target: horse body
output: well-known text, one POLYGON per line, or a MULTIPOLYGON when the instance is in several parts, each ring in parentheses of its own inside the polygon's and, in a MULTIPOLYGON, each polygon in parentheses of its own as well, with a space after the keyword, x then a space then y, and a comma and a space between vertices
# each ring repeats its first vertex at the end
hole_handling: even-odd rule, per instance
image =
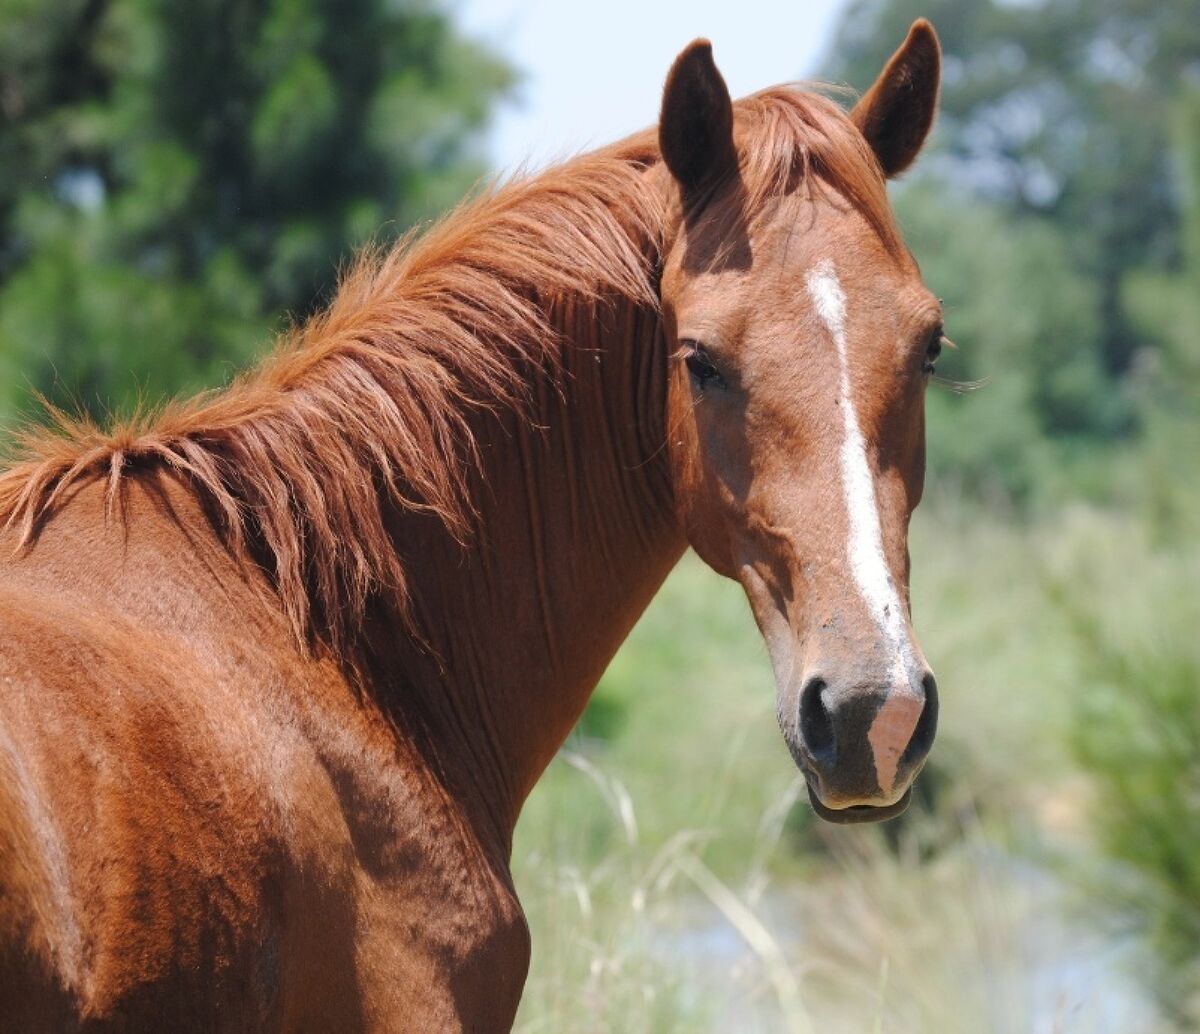
MULTIPOLYGON (((228 392, 112 434, 70 425, 64 437, 34 437, 26 463, 1 479, 0 590, 0 1025, 23 1030, 505 1030, 511 1024, 529 961, 529 938, 509 871, 512 832, 523 801, 579 715, 607 663, 689 541, 717 569, 742 580, 775 661, 782 727, 823 816, 840 819, 901 809, 932 734, 924 668, 907 626, 905 525, 919 494, 921 373, 928 301, 911 264, 890 241, 884 194, 861 131, 889 173, 889 147, 907 164, 925 130, 897 143, 882 79, 854 128, 829 105, 774 96, 739 110, 756 131, 793 119, 783 175, 729 174, 737 153, 725 89, 703 48, 691 48, 671 73, 659 137, 647 133, 481 201, 415 246, 351 274, 330 311, 262 371, 228 392), (837 475, 788 400, 830 419, 821 328, 842 354, 841 403, 873 447, 837 475), (872 316, 900 344, 869 356, 857 309, 838 322, 827 297, 859 298, 870 283, 890 292, 872 316), (799 327, 812 342, 807 375, 765 346, 799 327), (896 384, 864 397, 847 371, 852 353, 896 384), (847 239, 872 262, 861 270, 819 263, 847 239), (716 388, 699 363, 701 337, 726 373, 716 388), (799 488, 832 476, 847 488, 813 498, 799 488), (820 176, 832 196, 796 195, 796 185, 820 176), (768 192, 781 215, 768 226, 756 220, 768 192), (826 292, 803 290, 814 270, 830 270, 826 292), (874 559, 848 565, 845 540, 874 559), (776 398, 754 383, 796 385, 776 398), (683 125, 698 112, 717 129, 683 125)), ((936 44, 926 29, 905 46, 924 61, 936 44)))
MULTIPOLYGON (((13 749, 0 783, 21 789, 0 828, 20 848, 0 874, 6 903, 37 902, 38 914, 13 912, 6 921, 23 963, 9 962, 0 987, 0 1008, 25 1030, 99 1028, 453 1030, 482 1015, 497 1030, 511 1023, 528 963, 529 939, 508 871, 511 833, 521 802, 580 713, 599 674, 686 545, 672 511, 661 434, 633 410, 664 411, 664 362, 623 362, 624 346, 664 359, 658 316, 641 307, 624 307, 637 332, 605 333, 621 312, 595 313, 589 305, 563 350, 566 366, 539 390, 534 421, 481 413, 474 434, 485 459, 475 494, 482 536, 465 552, 440 521, 421 515, 391 513, 413 596, 438 616, 421 644, 389 628, 375 637, 368 691, 340 664, 301 651, 263 571, 236 556, 187 481, 170 471, 127 479, 116 513, 103 480, 89 480, 67 496, 30 549, 0 568, 0 721, 13 749), (18 890, 27 872, 40 883, 38 894, 18 890), (45 987, 45 1000, 28 999, 33 986, 45 987)), ((19 534, 9 530, 0 551, 15 552, 19 534)))

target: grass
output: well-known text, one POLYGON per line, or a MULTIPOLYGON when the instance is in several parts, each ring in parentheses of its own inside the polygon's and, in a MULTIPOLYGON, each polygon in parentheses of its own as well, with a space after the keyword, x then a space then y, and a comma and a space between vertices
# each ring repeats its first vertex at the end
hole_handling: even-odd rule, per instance
POLYGON ((1033 524, 994 520, 945 500, 921 513, 913 532, 915 624, 942 687, 942 728, 916 813, 882 828, 846 831, 816 823, 776 726, 770 665, 741 593, 690 556, 681 564, 606 674, 586 718, 533 794, 518 828, 513 867, 533 931, 533 965, 516 1028, 521 1031, 736 1031, 1048 1034, 1170 1031, 1130 973, 1143 950, 1118 927, 1094 920, 1111 914, 1096 898, 1095 774, 1080 765, 1073 735, 1094 682, 1094 658, 1077 633, 1078 618, 1061 600, 1061 586, 1074 586, 1081 606, 1127 628, 1154 624, 1156 602, 1135 590, 1139 580, 1172 563, 1134 517, 1079 508, 1033 524))
MULTIPOLYGON (((1137 571, 1137 586, 1146 606, 1097 608, 1082 605, 1079 594, 1059 585, 1064 610, 1074 619, 1076 641, 1086 660, 1088 689, 1079 703, 1079 720, 1070 738, 1078 759, 1096 787, 1092 818, 1101 846, 1122 868, 1103 874, 1097 888, 1112 900, 1129 926, 1147 938, 1155 950, 1147 976, 1165 1010, 1190 1027, 1200 1026, 1200 634, 1200 599, 1195 591, 1200 578, 1200 541, 1160 553, 1137 571)), ((1091 571, 1083 598, 1127 600, 1130 578, 1102 568, 1091 571)))

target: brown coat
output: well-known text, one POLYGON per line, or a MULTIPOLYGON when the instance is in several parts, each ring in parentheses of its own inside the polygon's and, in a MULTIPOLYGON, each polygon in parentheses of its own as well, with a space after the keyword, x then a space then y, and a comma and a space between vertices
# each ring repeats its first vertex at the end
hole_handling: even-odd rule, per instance
POLYGON ((883 177, 910 162, 931 120, 937 73, 937 40, 922 22, 851 118, 813 95, 778 88, 732 106, 705 43, 685 50, 667 82, 661 128, 483 197, 418 241, 361 261, 328 312, 284 341, 269 361, 231 387, 109 432, 58 416, 57 431, 29 433, 22 458, 0 485, 0 825, 0 1030, 497 1031, 511 1026, 529 960, 528 934, 508 869, 512 832, 523 801, 584 707, 605 666, 689 540, 715 568, 742 580, 776 663, 782 727, 824 816, 841 820, 892 814, 901 807, 932 738, 933 690, 903 613, 877 628, 846 544, 863 540, 836 447, 853 406, 874 518, 874 577, 907 604, 906 526, 923 477, 923 391, 939 317, 892 223, 883 177), (855 315, 845 331, 804 294, 815 269, 836 271, 855 315))

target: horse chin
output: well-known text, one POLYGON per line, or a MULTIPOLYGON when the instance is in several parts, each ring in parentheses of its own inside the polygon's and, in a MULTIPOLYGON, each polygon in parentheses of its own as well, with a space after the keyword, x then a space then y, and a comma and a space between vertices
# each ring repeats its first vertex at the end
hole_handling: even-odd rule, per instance
POLYGON ((837 824, 854 824, 880 822, 896 817, 906 810, 911 800, 912 790, 911 785, 899 800, 892 804, 884 806, 862 805, 854 805, 843 808, 829 808, 821 802, 810 784, 808 788, 811 806, 819 817, 829 822, 837 824))

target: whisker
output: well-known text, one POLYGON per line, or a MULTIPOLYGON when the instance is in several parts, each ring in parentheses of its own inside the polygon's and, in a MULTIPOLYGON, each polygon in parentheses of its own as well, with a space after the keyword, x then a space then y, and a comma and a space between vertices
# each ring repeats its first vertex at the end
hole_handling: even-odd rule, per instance
POLYGON ((935 383, 957 394, 966 394, 978 390, 990 382, 990 376, 974 380, 968 380, 962 381, 935 375, 932 379, 935 383))

